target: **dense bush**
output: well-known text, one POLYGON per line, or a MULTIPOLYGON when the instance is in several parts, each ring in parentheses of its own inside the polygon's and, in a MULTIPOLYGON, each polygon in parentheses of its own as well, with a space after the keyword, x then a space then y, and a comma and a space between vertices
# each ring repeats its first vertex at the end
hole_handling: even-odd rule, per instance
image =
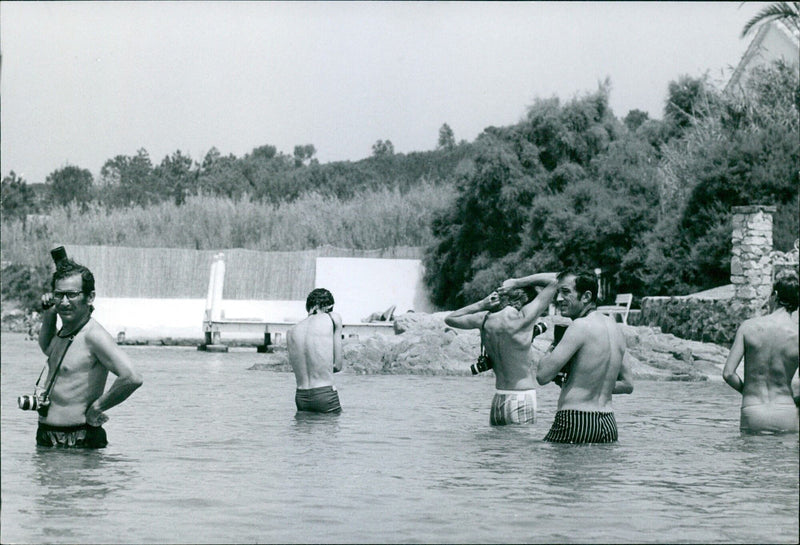
POLYGON ((52 271, 43 266, 34 266, 15 264, 9 264, 0 271, 1 280, 0 287, 0 294, 5 302, 13 300, 28 312, 39 311, 41 307, 41 295, 50 289, 50 283, 52 271))
POLYGON ((641 305, 641 313, 638 323, 661 327, 661 331, 686 339, 715 343, 729 346, 733 341, 737 329, 741 322, 751 316, 749 308, 734 300, 718 300, 714 301, 669 297, 671 298, 643 298, 641 305))
POLYGON ((731 207, 746 204, 777 204, 773 238, 776 249, 785 250, 797 239, 800 169, 800 132, 798 128, 798 100, 800 88, 795 69, 781 62, 755 70, 744 95, 722 94, 704 78, 683 77, 669 85, 663 123, 640 116, 623 125, 608 110, 608 86, 562 106, 557 99, 536 101, 524 121, 511 127, 486 129, 476 144, 475 167, 461 173, 458 199, 432 223, 436 241, 426 254, 426 275, 436 304, 452 308, 483 296, 505 277, 570 267, 602 268, 619 290, 648 295, 683 294, 730 283, 731 207))
POLYGON ((312 249, 325 244, 346 248, 367 249, 401 246, 426 246, 433 240, 428 227, 434 214, 448 206, 454 197, 454 190, 448 185, 424 183, 403 192, 395 188, 365 192, 349 200, 312 193, 289 203, 270 204, 212 196, 191 196, 181 205, 165 202, 142 208, 109 209, 95 205, 82 212, 80 221, 76 221, 77 205, 53 210, 47 219, 46 228, 34 228, 17 220, 3 220, 1 238, 3 259, 15 263, 48 264, 49 250, 55 243, 208 249, 241 248, 266 251, 312 249))

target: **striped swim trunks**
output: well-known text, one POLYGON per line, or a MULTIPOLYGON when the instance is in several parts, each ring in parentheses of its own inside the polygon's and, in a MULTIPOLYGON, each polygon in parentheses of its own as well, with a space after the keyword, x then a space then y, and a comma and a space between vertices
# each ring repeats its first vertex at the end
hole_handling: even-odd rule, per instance
POLYGON ((534 388, 530 390, 496 390, 492 402, 490 417, 490 425, 523 424, 533 423, 535 418, 536 404, 536 392, 534 388))
POLYGON ((556 414, 551 429, 545 437, 544 441, 563 443, 607 443, 617 441, 618 435, 614 412, 594 412, 574 410, 559 410, 556 414))

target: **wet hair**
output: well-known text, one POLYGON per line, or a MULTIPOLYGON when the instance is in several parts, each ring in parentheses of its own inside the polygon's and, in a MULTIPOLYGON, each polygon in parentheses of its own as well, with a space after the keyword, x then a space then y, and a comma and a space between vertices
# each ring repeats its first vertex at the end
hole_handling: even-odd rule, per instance
POLYGON ((798 277, 796 273, 790 271, 788 272, 780 273, 773 284, 773 288, 777 295, 777 304, 790 312, 797 310, 799 293, 800 289, 798 281, 798 277))
POLYGON ((598 290, 597 279, 594 273, 584 270, 573 271, 571 270, 566 270, 561 272, 557 275, 557 279, 559 282, 571 275, 575 277, 575 286, 579 299, 588 290, 591 294, 590 302, 596 303, 598 290))
POLYGON ((65 258, 60 260, 52 277, 51 288, 55 290, 56 281, 76 275, 80 275, 82 282, 81 291, 85 294, 89 294, 95 290, 95 280, 92 272, 86 267, 76 262, 69 258, 65 258))
POLYGON ((499 295, 499 300, 501 308, 505 308, 507 306, 511 306, 519 310, 530 300, 528 294, 524 289, 512 289, 507 292, 499 295))
POLYGON ((317 307, 325 312, 329 312, 332 310, 334 303, 334 298, 330 291, 324 288, 316 288, 309 293, 306 302, 306 311, 309 312, 313 308, 317 307))

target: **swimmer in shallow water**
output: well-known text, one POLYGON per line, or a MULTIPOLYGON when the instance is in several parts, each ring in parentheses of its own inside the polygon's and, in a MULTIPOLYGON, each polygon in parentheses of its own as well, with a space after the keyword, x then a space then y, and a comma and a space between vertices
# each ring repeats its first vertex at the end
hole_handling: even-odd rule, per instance
POLYGON ((536 380, 542 385, 554 380, 566 365, 570 364, 570 371, 561 388, 554 422, 544 441, 566 443, 602 443, 618 441, 618 433, 612 406, 612 394, 632 393, 633 389, 630 368, 624 360, 626 345, 624 336, 618 324, 610 317, 596 311, 597 283, 595 275, 587 272, 563 272, 558 275, 556 303, 562 315, 573 320, 560 342, 540 360, 536 380))
POLYGON ((287 334, 287 347, 289 360, 295 374, 297 386, 295 398, 297 410, 320 413, 340 413, 341 408, 337 390, 333 383, 333 373, 341 371, 343 365, 342 344, 342 323, 340 315, 333 312, 334 298, 328 289, 318 288, 309 293, 306 303, 307 317, 289 330, 287 334))
POLYGON ((109 419, 104 412, 128 398, 142 383, 142 378, 134 369, 127 355, 116 344, 108 332, 91 317, 95 292, 94 276, 89 269, 66 258, 60 262, 52 279, 53 292, 42 295, 42 325, 39 335, 39 346, 48 357, 48 376, 45 384, 51 385, 48 409, 40 412, 36 441, 40 447, 56 447, 103 448, 107 443, 106 433, 101 425, 109 419), (108 391, 104 391, 109 371, 117 377, 108 391), (62 328, 56 332, 56 315, 61 318, 62 328))
POLYGON ((792 379, 798 369, 798 276, 794 273, 787 273, 777 278, 769 301, 771 313, 765 316, 755 317, 744 321, 738 329, 723 371, 723 378, 730 386, 742 394, 742 402, 740 416, 740 431, 747 434, 765 432, 798 432, 798 409, 791 385, 792 379), (744 358, 744 381, 735 372, 744 358))
POLYGON ((445 318, 445 323, 452 327, 462 329, 479 329, 486 353, 492 362, 496 387, 490 414, 490 425, 520 424, 533 423, 535 419, 536 401, 535 383, 532 373, 530 354, 535 322, 549 304, 555 292, 555 273, 539 273, 522 278, 505 280, 503 286, 480 301, 454 311, 445 318), (531 302, 523 288, 536 286, 542 289, 531 302))

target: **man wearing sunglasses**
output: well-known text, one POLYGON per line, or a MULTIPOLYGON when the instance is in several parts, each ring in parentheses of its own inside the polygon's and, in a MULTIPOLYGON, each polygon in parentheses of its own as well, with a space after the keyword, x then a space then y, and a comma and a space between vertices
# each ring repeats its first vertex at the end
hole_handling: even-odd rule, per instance
POLYGON ((108 332, 91 317, 95 292, 94 276, 89 269, 66 258, 59 262, 52 279, 52 292, 42 295, 43 321, 39 336, 39 345, 48 358, 48 395, 45 408, 40 413, 36 439, 39 446, 56 447, 103 448, 107 443, 106 433, 101 425, 108 420, 105 411, 127 399, 142 383, 142 378, 133 368, 128 357, 116 344, 108 332), (109 371, 117 377, 109 389, 104 391, 109 371), (61 317, 62 327, 56 331, 56 317, 61 317))

